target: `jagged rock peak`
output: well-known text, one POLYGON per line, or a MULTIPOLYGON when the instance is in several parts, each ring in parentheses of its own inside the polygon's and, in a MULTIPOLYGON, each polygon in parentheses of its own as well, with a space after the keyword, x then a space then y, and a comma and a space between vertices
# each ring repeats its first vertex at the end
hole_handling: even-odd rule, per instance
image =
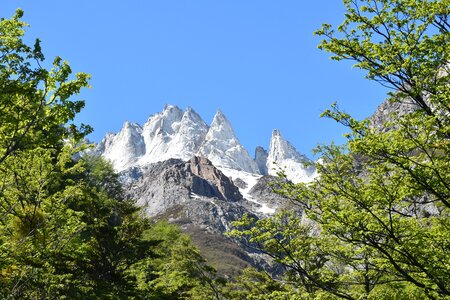
POLYGON ((215 117, 214 115, 213 121, 212 123, 216 122, 221 123, 228 123, 229 125, 229 122, 225 115, 223 113, 219 108, 216 112, 215 117))
POLYGON ((299 153, 295 148, 295 147, 282 137, 281 132, 276 128, 272 133, 269 152, 266 165, 268 170, 268 175, 276 175, 279 170, 283 170, 289 179, 295 182, 307 182, 313 180, 316 175, 316 169, 312 166, 306 166, 310 161, 306 156, 299 153))
POLYGON ((170 146, 166 155, 172 157, 176 157, 185 160, 187 160, 197 153, 206 136, 209 127, 207 125, 203 120, 192 108, 188 108, 183 114, 179 126, 178 130, 170 142, 170 146))
POLYGON ((117 171, 122 171, 130 167, 141 166, 173 158, 180 159, 185 161, 196 155, 208 158, 214 165, 226 173, 230 170, 255 174, 268 175, 272 167, 272 163, 289 159, 300 161, 307 159, 298 153, 292 145, 283 139, 279 130, 273 130, 269 154, 262 148, 256 149, 255 160, 251 158, 246 149, 242 146, 235 133, 230 122, 221 110, 217 111, 209 127, 200 116, 190 107, 183 111, 179 106, 166 104, 163 111, 150 116, 143 126, 127 121, 118 134, 107 134, 95 151, 111 161, 117 171))
POLYGON ((246 149, 239 142, 230 123, 223 113, 219 109, 214 117, 198 154, 201 156, 207 157, 215 166, 228 168, 240 171, 243 171, 251 173, 259 173, 256 163, 251 159, 246 149))
POLYGON ((210 132, 207 133, 210 135, 215 135, 218 137, 224 138, 233 139, 235 143, 239 143, 239 142, 236 137, 233 129, 231 124, 224 114, 220 111, 222 110, 217 110, 217 111, 210 126, 210 132))
POLYGON ((158 134, 173 134, 178 128, 178 124, 181 119, 183 115, 183 111, 177 106, 173 105, 168 105, 166 104, 163 111, 154 115, 150 116, 148 120, 143 127, 146 132, 152 136, 158 134))
POLYGON ((271 141, 270 142, 269 159, 276 162, 277 161, 286 159, 290 159, 307 160, 306 156, 302 155, 298 153, 294 146, 293 146, 286 140, 283 137, 278 129, 274 129, 272 133, 271 141))
POLYGON ((263 147, 259 146, 255 148, 255 162, 261 175, 268 175, 267 162, 268 156, 268 152, 263 147))
POLYGON ((165 160, 171 158, 180 158, 180 156, 172 156, 171 150, 172 142, 180 128, 181 123, 184 112, 178 107, 174 105, 165 105, 164 110, 161 112, 151 116, 145 124, 144 124, 142 133, 146 147, 146 152, 139 161, 140 166, 150 163, 165 160))
POLYGON ((137 128, 142 129, 142 126, 137 123, 132 122, 128 121, 125 121, 124 126, 123 124, 123 128, 137 128))
POLYGON ((279 129, 274 129, 272 133, 272 138, 277 137, 281 137, 281 133, 279 129))
POLYGON ((200 116, 195 110, 190 107, 187 107, 186 111, 183 114, 182 119, 189 119, 199 123, 204 126, 208 127, 201 117, 200 116))

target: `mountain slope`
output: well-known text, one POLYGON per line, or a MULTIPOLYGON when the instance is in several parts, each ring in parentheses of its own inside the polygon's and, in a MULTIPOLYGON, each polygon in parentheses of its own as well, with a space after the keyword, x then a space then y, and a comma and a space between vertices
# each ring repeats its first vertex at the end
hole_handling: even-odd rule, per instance
POLYGON ((97 147, 97 151, 100 152, 103 157, 112 162, 113 165, 117 171, 121 171, 133 166, 142 155, 144 155, 146 146, 142 134, 142 127, 135 123, 125 122, 124 126, 118 134, 114 134, 108 133, 97 147))

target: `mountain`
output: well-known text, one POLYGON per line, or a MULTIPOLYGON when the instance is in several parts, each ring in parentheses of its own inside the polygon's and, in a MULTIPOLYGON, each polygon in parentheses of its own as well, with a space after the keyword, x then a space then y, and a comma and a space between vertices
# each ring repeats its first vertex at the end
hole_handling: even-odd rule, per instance
POLYGON ((173 105, 166 105, 163 111, 151 116, 143 126, 135 123, 126 122, 118 134, 107 134, 97 147, 96 153, 111 161, 116 171, 123 171, 132 167, 142 167, 152 163, 159 162, 174 158, 184 160, 188 160, 194 156, 206 157, 217 167, 226 173, 239 177, 235 172, 242 172, 242 178, 249 174, 258 175, 276 175, 275 167, 285 169, 289 179, 295 182, 304 181, 310 181, 314 176, 313 168, 304 166, 304 163, 309 161, 305 156, 300 154, 288 141, 284 140, 277 129, 273 132, 268 153, 263 147, 257 147, 254 160, 252 159, 235 134, 231 124, 224 114, 219 109, 209 127, 192 108, 188 108, 184 111, 173 105))
POLYGON ((232 222, 237 220, 246 214, 255 218, 259 217, 251 212, 258 209, 253 203, 246 200, 240 192, 238 187, 206 158, 198 157, 193 157, 187 161, 172 159, 147 165, 143 167, 132 167, 121 173, 124 183, 125 190, 129 198, 136 199, 138 204, 143 207, 147 215, 156 219, 165 219, 180 226, 184 232, 188 233, 207 259, 224 275, 236 275, 247 266, 264 266, 266 259, 262 258, 262 254, 245 249, 223 234, 232 228, 232 222))
POLYGON ((247 151, 241 144, 235 134, 230 123, 221 111, 217 112, 209 127, 191 107, 184 111, 174 105, 166 105, 163 111, 151 116, 142 127, 137 124, 127 122, 118 134, 107 134, 98 146, 96 152, 112 162, 114 167, 119 172, 135 166, 141 166, 173 158, 187 160, 196 155, 208 158, 215 166, 252 173, 259 174, 258 166, 250 157, 247 151))
POLYGON ((145 143, 142 134, 142 127, 135 123, 125 122, 124 126, 118 134, 108 133, 97 147, 97 152, 101 153, 102 156, 111 162, 117 171, 121 171, 133 166, 137 163, 138 158, 145 154, 145 143))
POLYGON ((279 130, 274 130, 271 137, 269 153, 268 154, 266 166, 267 166, 268 174, 276 176, 279 171, 285 172, 287 178, 295 183, 300 182, 311 182, 316 176, 316 171, 310 160, 306 156, 301 154, 286 140, 282 136, 279 130))
POLYGON ((190 159, 192 156, 198 152, 203 142, 208 131, 208 127, 199 115, 191 108, 187 108, 187 110, 183 114, 182 118, 180 122, 180 127, 173 139, 170 148, 168 155, 172 157, 177 157, 184 160, 190 159))
POLYGON ((183 230, 191 236, 208 260, 215 262, 215 266, 224 274, 236 274, 245 266, 252 265, 270 270, 270 260, 261 253, 256 253, 242 247, 224 235, 232 226, 232 222, 246 214, 258 219, 274 213, 281 208, 295 209, 290 201, 274 193, 273 187, 277 180, 275 166, 285 169, 288 179, 295 182, 312 180, 316 174, 313 167, 303 165, 310 161, 283 138, 278 130, 273 131, 269 151, 257 146, 253 160, 237 138, 230 122, 222 112, 218 109, 209 127, 191 107, 184 111, 173 105, 166 105, 162 111, 149 117, 143 125, 127 122, 117 134, 108 133, 97 146, 94 152, 111 161, 114 167, 120 174, 127 196, 136 200, 148 216, 157 219, 163 218, 180 225, 183 230))
POLYGON ((386 131, 390 130, 389 122, 391 122, 393 118, 398 118, 415 111, 420 108, 412 101, 394 102, 389 100, 386 100, 379 105, 376 110, 374 114, 369 117, 370 126, 380 131, 386 131))

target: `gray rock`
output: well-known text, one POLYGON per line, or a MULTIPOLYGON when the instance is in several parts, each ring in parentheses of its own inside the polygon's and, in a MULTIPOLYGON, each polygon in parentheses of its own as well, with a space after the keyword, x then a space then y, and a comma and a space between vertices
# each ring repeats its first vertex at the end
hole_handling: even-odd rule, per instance
POLYGON ((259 146, 255 148, 255 162, 258 168, 261 175, 268 175, 267 161, 268 157, 268 153, 263 147, 259 146))
POLYGON ((387 123, 393 120, 393 118, 397 118, 413 112, 419 108, 415 103, 406 100, 403 102, 393 102, 388 99, 378 106, 378 107, 374 114, 369 118, 371 128, 375 128, 381 131, 387 131, 391 128, 387 123))
POLYGON ((285 197, 276 192, 281 188, 279 184, 281 179, 275 176, 268 175, 260 178, 256 184, 250 189, 249 194, 260 202, 266 204, 270 207, 278 210, 283 209, 298 209, 297 205, 292 200, 285 197))
POLYGON ((128 197, 136 199, 139 205, 143 206, 147 215, 154 216, 165 214, 170 211, 178 211, 177 215, 170 218, 187 218, 197 225, 205 226, 215 231, 223 232, 230 227, 230 222, 234 221, 248 211, 239 203, 243 198, 238 189, 229 178, 216 168, 206 158, 194 157, 187 162, 176 159, 172 159, 162 162, 153 164, 141 169, 132 169, 121 174, 122 181, 126 184, 128 197))
POLYGON ((240 178, 236 178, 232 180, 234 181, 233 182, 238 188, 245 189, 249 186, 248 185, 245 181, 240 178))

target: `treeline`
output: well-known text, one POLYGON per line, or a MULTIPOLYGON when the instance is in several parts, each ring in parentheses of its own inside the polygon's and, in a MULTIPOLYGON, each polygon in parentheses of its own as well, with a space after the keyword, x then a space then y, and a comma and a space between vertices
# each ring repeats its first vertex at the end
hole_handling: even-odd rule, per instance
POLYGON ((299 204, 303 215, 289 211, 261 220, 245 218, 236 223, 230 236, 264 252, 285 268, 286 272, 276 277, 261 271, 246 269, 240 277, 226 280, 218 277, 186 235, 182 234, 177 227, 164 222, 155 224, 141 215, 133 201, 125 198, 118 178, 109 164, 98 158, 80 154, 88 147, 81 141, 92 129, 86 125, 74 126, 71 122, 84 105, 84 101, 71 99, 83 88, 88 86, 89 76, 83 73, 73 75, 68 63, 56 57, 50 70, 43 68, 44 59, 38 39, 32 48, 23 42, 25 23, 21 21, 22 11, 0 23, 0 294, 7 299, 344 299, 450 299, 450 73, 450 0, 344 0, 346 11, 344 23, 337 27, 325 24, 316 34, 324 38, 318 47, 332 53, 335 60, 353 60, 356 67, 366 71, 367 78, 391 89, 389 100, 395 108, 380 127, 367 120, 358 121, 335 106, 322 114, 349 128, 345 145, 323 145, 316 149, 322 160, 315 165, 320 175, 312 184, 294 184, 283 179, 279 192, 299 204))

